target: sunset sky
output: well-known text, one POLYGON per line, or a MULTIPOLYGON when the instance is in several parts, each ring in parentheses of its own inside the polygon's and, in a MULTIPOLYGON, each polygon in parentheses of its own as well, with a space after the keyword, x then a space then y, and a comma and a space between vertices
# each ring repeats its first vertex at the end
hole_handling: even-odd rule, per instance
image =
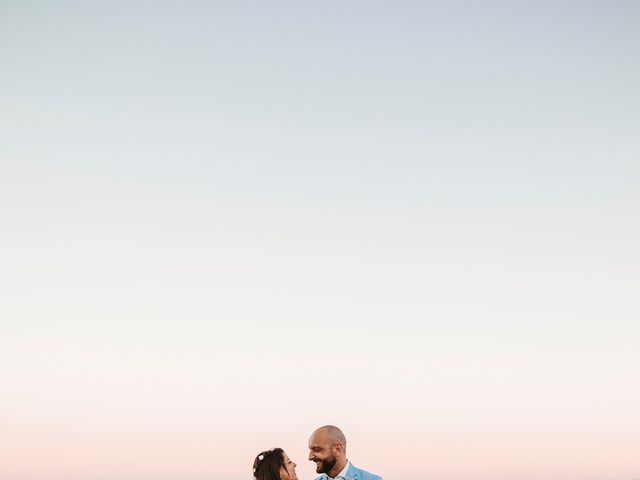
POLYGON ((256 453, 280 445, 297 464, 300 480, 316 476, 306 448, 310 433, 330 422, 343 428, 353 464, 394 480, 638 480, 640 468, 640 3, 632 1, 485 2, 168 2, 41 2, 4 0, 0 10, 0 480, 249 480, 256 453))

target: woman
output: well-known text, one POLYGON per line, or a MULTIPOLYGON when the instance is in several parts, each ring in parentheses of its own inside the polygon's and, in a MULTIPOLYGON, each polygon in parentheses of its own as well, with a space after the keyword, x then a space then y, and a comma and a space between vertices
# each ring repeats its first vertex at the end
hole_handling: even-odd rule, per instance
POLYGON ((280 448, 276 448, 269 450, 259 453, 254 461, 253 468, 253 475, 256 480, 297 480, 297 475, 295 470, 296 464, 290 460, 286 453, 280 448))

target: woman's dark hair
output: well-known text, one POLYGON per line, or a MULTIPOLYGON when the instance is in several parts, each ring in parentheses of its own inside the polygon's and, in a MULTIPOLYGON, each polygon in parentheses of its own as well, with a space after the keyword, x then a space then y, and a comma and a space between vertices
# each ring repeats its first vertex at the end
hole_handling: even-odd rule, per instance
POLYGON ((264 451, 257 455, 254 461, 253 468, 253 475, 256 480, 281 480, 280 473, 280 468, 285 467, 284 460, 283 449, 279 448, 275 448, 270 450, 264 451))

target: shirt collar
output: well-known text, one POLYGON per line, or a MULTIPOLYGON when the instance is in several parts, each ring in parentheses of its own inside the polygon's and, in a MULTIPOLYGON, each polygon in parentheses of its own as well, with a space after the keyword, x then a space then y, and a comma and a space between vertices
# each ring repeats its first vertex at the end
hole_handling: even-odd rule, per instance
POLYGON ((348 459, 347 462, 345 466, 340 473, 337 474, 335 478, 330 477, 326 474, 326 478, 330 480, 336 480, 340 478, 345 479, 346 479, 346 475, 348 470, 350 466, 350 462, 348 459))

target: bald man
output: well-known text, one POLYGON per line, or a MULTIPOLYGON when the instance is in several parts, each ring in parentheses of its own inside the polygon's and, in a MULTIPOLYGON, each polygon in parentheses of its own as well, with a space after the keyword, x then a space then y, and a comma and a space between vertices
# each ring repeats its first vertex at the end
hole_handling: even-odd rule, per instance
POLYGON ((331 425, 325 425, 315 430, 309 440, 309 460, 315 462, 316 466, 316 472, 322 474, 315 480, 383 480, 380 476, 367 472, 356 467, 346 458, 346 438, 343 433, 338 427, 331 425))

